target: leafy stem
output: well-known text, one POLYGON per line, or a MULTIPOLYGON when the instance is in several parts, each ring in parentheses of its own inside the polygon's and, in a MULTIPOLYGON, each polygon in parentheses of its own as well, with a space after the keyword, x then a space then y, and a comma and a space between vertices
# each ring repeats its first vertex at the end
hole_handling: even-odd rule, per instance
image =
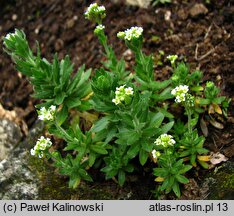
POLYGON ((192 111, 190 107, 187 106, 185 107, 188 118, 188 130, 189 134, 192 134, 192 122, 191 124, 192 117, 191 119, 192 115, 192 111))

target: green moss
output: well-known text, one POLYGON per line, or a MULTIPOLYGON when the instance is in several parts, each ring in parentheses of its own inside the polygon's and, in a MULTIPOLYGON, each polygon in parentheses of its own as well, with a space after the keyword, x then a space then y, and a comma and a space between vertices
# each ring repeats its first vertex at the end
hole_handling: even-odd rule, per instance
POLYGON ((43 160, 33 157, 29 157, 29 166, 38 179, 39 191, 39 199, 44 199, 49 200, 56 199, 61 200, 94 199, 94 200, 101 199, 106 200, 113 199, 117 199, 119 194, 118 191, 119 186, 114 183, 107 182, 97 183, 90 183, 82 182, 77 189, 68 189, 68 179, 58 174, 56 169, 48 163, 43 160))
POLYGON ((217 172, 214 171, 209 177, 211 180, 209 185, 210 189, 210 194, 208 198, 211 199, 232 199, 234 195, 234 163, 232 162, 228 162, 223 165, 223 166, 219 168, 217 172))

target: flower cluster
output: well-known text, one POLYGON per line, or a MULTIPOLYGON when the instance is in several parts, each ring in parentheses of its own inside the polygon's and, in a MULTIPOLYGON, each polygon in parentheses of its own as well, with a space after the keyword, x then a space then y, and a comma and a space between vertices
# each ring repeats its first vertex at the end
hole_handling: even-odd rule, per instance
POLYGON ((167 147, 172 146, 176 143, 174 139, 173 140, 173 136, 166 134, 162 134, 162 135, 158 137, 154 143, 158 146, 162 146, 166 148, 167 147))
POLYGON ((105 26, 101 24, 100 24, 98 25, 97 25, 94 31, 95 34, 98 35, 102 32, 103 32, 103 31, 105 28, 105 26))
POLYGON ((51 140, 48 138, 43 137, 45 136, 41 136, 36 143, 36 144, 33 149, 32 148, 30 152, 33 156, 35 155, 39 157, 40 158, 42 158, 44 155, 44 151, 48 149, 52 144, 51 140))
POLYGON ((94 3, 90 5, 84 14, 86 18, 90 20, 90 21, 94 21, 95 22, 100 23, 100 21, 106 17, 106 10, 104 6, 98 6, 98 4, 96 3, 94 3))
POLYGON ((111 101, 117 105, 121 103, 123 100, 124 102, 126 98, 132 95, 133 95, 134 91, 133 93, 133 88, 129 87, 125 88, 125 85, 119 87, 117 87, 115 93, 115 98, 111 101))
POLYGON ((132 39, 137 39, 141 37, 143 32, 143 28, 141 27, 131 27, 131 28, 121 32, 118 32, 117 37, 121 39, 123 39, 129 41, 134 40, 132 39))
POLYGON ((177 60, 178 56, 176 55, 171 55, 167 56, 167 59, 170 61, 171 65, 174 65, 176 60, 177 60))
POLYGON ((44 107, 41 108, 38 112, 39 115, 38 116, 39 119, 43 121, 53 121, 55 116, 56 110, 56 106, 53 105, 51 106, 47 109, 44 107))
POLYGON ((176 97, 175 102, 178 103, 184 102, 186 99, 187 93, 188 95, 189 87, 186 85, 180 85, 178 86, 171 91, 172 92, 170 93, 176 97))

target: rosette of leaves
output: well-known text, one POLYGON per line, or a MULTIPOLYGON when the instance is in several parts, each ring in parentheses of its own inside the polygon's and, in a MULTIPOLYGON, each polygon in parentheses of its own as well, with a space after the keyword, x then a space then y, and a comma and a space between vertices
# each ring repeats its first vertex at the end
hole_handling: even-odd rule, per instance
POLYGON ((117 147, 113 147, 113 148, 110 154, 106 157, 104 159, 106 166, 100 170, 106 174, 106 179, 109 179, 114 177, 117 176, 118 182, 120 186, 123 186, 126 176, 126 172, 130 173, 133 172, 134 168, 132 164, 130 162, 129 164, 129 159, 127 155, 126 154, 126 146, 121 146, 117 147))
POLYGON ((217 113, 222 114, 221 108, 219 106, 221 103, 225 101, 226 97, 222 96, 218 96, 220 92, 220 89, 217 87, 216 87, 214 83, 209 81, 209 82, 206 83, 206 88, 205 86, 204 94, 205 98, 200 98, 198 99, 198 103, 201 105, 210 105, 210 108, 208 109, 212 109, 216 111, 217 113))
POLYGON ((82 179, 88 181, 92 182, 93 181, 91 177, 87 172, 86 169, 88 166, 88 161, 85 160, 81 161, 79 157, 77 157, 73 158, 71 154, 67 154, 65 158, 64 159, 58 151, 54 151, 51 155, 52 159, 54 160, 54 164, 59 170, 61 174, 69 177, 69 187, 72 188, 76 188, 80 183, 82 179))
POLYGON ((198 160, 199 164, 205 168, 208 168, 208 164, 198 156, 209 152, 208 150, 203 147, 203 146, 205 139, 203 136, 199 136, 197 131, 196 129, 191 132, 193 133, 185 132, 183 137, 182 138, 178 143, 180 144, 181 151, 179 151, 179 153, 180 157, 187 158, 188 158, 190 162, 193 166, 197 166, 197 162, 198 160))
POLYGON ((73 154, 77 155, 77 159, 81 160, 80 161, 84 158, 88 159, 88 163, 89 167, 92 167, 97 159, 101 157, 100 156, 108 154, 107 148, 108 149, 112 148, 107 144, 108 143, 102 141, 103 137, 97 134, 97 135, 93 133, 90 131, 82 132, 79 126, 80 125, 74 125, 70 127, 67 129, 63 129, 61 126, 57 125, 58 126, 50 127, 49 131, 54 134, 58 137, 62 138, 67 142, 64 151, 73 151, 73 154))
POLYGON ((153 174, 158 177, 154 180, 162 183, 162 184, 159 188, 160 191, 165 191, 166 194, 172 191, 176 194, 177 197, 180 197, 181 194, 180 189, 180 184, 185 184, 189 182, 189 180, 183 175, 193 167, 190 165, 186 165, 183 163, 183 159, 181 159, 177 160, 175 156, 175 155, 168 153, 170 154, 163 154, 163 155, 159 157, 158 164, 159 167, 153 169, 153 174))
POLYGON ((126 151, 126 157, 130 160, 138 156, 140 161, 141 165, 145 164, 149 156, 149 152, 151 152, 153 148, 153 143, 156 138, 160 135, 169 131, 172 127, 174 123, 173 121, 167 123, 163 123, 165 116, 160 112, 155 113, 150 111, 149 108, 150 93, 140 94, 135 91, 131 104, 123 109, 120 107, 112 113, 110 113, 94 124, 92 131, 99 134, 103 134, 103 137, 106 137, 106 142, 114 141, 117 146, 124 146, 126 151))
POLYGON ((63 60, 59 61, 57 55, 55 55, 52 63, 49 63, 46 59, 41 57, 40 52, 39 46, 37 43, 37 55, 34 55, 30 48, 25 35, 23 31, 16 29, 14 33, 9 34, 10 36, 4 39, 5 50, 12 58, 16 65, 17 70, 28 77, 34 88, 34 97, 41 99, 46 102, 38 106, 44 106, 48 108, 51 105, 59 105, 63 104, 63 110, 60 112, 64 114, 63 119, 66 119, 66 114, 68 109, 76 107, 80 109, 89 109, 89 104, 83 99, 88 96, 91 92, 91 87, 88 81, 89 77, 92 71, 90 70, 85 71, 85 66, 82 66, 77 72, 74 77, 71 76, 73 69, 73 65, 67 55, 63 60))
POLYGON ((102 69, 97 70, 95 75, 92 79, 92 84, 93 96, 91 102, 93 105, 95 110, 102 112, 106 112, 109 111, 114 110, 117 108, 116 107, 112 101, 112 100, 115 96, 115 89, 118 84, 118 80, 114 74, 107 71, 101 68, 102 69))

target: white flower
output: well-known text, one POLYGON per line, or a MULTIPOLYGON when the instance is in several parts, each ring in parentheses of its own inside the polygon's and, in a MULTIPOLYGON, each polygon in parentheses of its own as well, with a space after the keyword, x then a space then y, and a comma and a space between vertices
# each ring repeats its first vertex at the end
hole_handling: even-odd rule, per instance
POLYGON ((175 102, 180 103, 185 101, 186 99, 187 94, 189 90, 189 87, 186 85, 180 85, 178 86, 171 91, 171 94, 175 96, 176 96, 175 102))
POLYGON ((14 33, 9 33, 5 36, 4 40, 3 44, 4 42, 4 45, 6 45, 6 41, 13 41, 15 37, 18 33, 16 29, 14 33))
POLYGON ((106 10, 104 6, 98 6, 98 4, 96 3, 92 3, 87 9, 85 13, 84 14, 86 18, 91 20, 94 19, 94 20, 98 17, 104 18, 106 15, 106 10))
POLYGON ((88 15, 92 12, 90 11, 96 10, 97 7, 98 9, 98 4, 97 3, 94 3, 90 4, 90 5, 87 9, 85 13, 85 15, 89 16, 88 15))
POLYGON ((116 104, 114 105, 118 105, 121 101, 119 100, 121 99, 115 98, 111 100, 113 101, 112 102, 116 104))
POLYGON ((162 135, 158 137, 154 143, 159 146, 168 147, 168 146, 172 146, 176 143, 174 139, 173 140, 173 136, 166 134, 162 134, 162 135))
POLYGON ((45 136, 41 136, 36 143, 36 149, 44 150, 52 145, 52 143, 50 139, 48 138, 43 137, 45 136))
POLYGON ((97 9, 98 12, 105 12, 106 10, 104 6, 99 6, 97 9))
POLYGON ((123 32, 121 32, 117 33, 117 37, 130 41, 133 39, 138 39, 141 35, 142 37, 143 29, 142 27, 130 27, 132 28, 128 29, 123 32))
POLYGON ((53 121, 55 116, 56 110, 56 106, 53 105, 48 108, 50 109, 47 109, 44 107, 41 108, 38 112, 39 115, 38 116, 39 119, 43 121, 53 121))
POLYGON ((49 148, 52 144, 51 140, 48 138, 44 138, 46 137, 42 136, 37 140, 36 144, 33 149, 30 150, 31 155, 34 155, 32 156, 36 155, 40 158, 42 158, 44 155, 44 151, 49 148))
POLYGON ((116 88, 116 91, 123 91, 125 89, 125 85, 123 85, 121 86, 116 88))
POLYGON ((99 35, 102 33, 105 28, 105 26, 100 24, 101 25, 96 26, 95 31, 94 29, 94 34, 99 35))
POLYGON ((174 64, 176 60, 178 57, 177 55, 170 55, 168 57, 167 55, 167 59, 172 63, 170 64, 174 64))
POLYGON ((134 88, 130 87, 125 88, 125 85, 123 85, 121 86, 116 88, 115 94, 115 98, 111 100, 113 101, 112 102, 116 104, 117 105, 121 103, 121 101, 126 101, 124 100, 128 97, 129 99, 129 95, 133 95, 134 94, 133 89, 134 88))
POLYGON ((98 25, 97 25, 94 31, 99 32, 105 29, 105 26, 101 24, 100 24, 98 25))
POLYGON ((34 155, 36 154, 34 149, 31 149, 30 151, 31 155, 35 156, 34 155))
POLYGON ((14 34, 12 33, 8 33, 5 37, 5 39, 10 40, 12 36, 13 38, 14 36, 14 34))
POLYGON ((127 95, 133 95, 133 88, 129 87, 125 89, 126 96, 127 95))
POLYGON ((156 151, 155 148, 152 152, 152 155, 154 159, 156 159, 161 155, 159 151, 156 151))

